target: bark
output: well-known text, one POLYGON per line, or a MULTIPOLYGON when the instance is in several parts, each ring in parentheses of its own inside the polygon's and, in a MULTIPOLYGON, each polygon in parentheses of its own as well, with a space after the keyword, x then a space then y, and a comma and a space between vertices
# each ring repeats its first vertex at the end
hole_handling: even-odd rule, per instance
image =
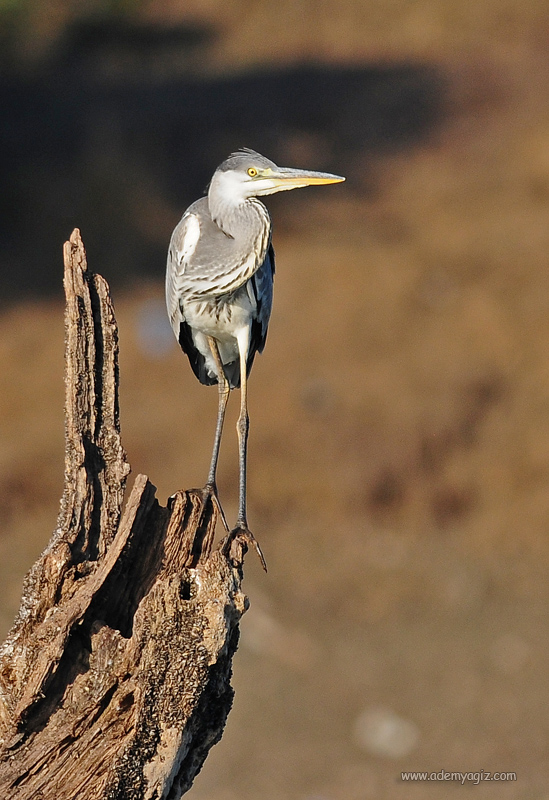
POLYGON ((103 278, 88 271, 81 236, 76 229, 64 248, 66 307, 66 448, 65 481, 57 527, 48 546, 25 579, 20 611, 0 653, 0 797, 12 800, 102 800, 179 798, 191 785, 211 746, 219 740, 232 702, 231 663, 238 641, 239 619, 248 606, 241 585, 246 540, 229 535, 213 550, 217 510, 199 491, 178 491, 164 509, 155 498, 155 488, 143 474, 137 477, 122 514, 125 485, 130 468, 121 443, 118 406, 117 327, 108 288, 103 278))

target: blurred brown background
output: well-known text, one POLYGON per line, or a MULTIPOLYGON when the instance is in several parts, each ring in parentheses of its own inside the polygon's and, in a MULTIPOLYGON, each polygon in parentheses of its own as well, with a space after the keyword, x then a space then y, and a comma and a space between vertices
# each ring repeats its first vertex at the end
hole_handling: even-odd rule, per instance
MULTIPOLYGON (((249 519, 268 559, 268 575, 248 556, 245 587, 251 601, 235 663, 235 702, 225 733, 190 792, 198 800, 349 800, 454 797, 455 783, 402 783, 401 770, 516 771, 517 781, 463 786, 478 798, 549 799, 548 712, 549 398, 549 6, 540 0, 369 0, 278 0, 149 0, 1 0, 0 9, 0 626, 4 635, 18 607, 22 576, 45 545, 55 524, 63 473, 63 319, 61 246, 75 225, 81 228, 92 269, 105 275, 112 287, 120 329, 122 435, 134 473, 145 472, 158 487, 160 497, 205 482, 218 396, 197 383, 164 322, 162 275, 170 232, 188 203, 202 193, 217 163, 238 146, 251 146, 283 165, 324 169, 348 175, 345 185, 295 192, 270 199, 277 259, 275 302, 267 349, 254 366, 251 383, 249 519)), ((218 474, 221 496, 231 519, 236 513, 237 473, 234 397, 218 474)))

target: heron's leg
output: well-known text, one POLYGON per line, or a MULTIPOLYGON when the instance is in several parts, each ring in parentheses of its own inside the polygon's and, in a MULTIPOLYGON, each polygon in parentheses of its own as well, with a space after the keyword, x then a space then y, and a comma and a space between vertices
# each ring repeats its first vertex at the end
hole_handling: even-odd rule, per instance
POLYGON ((240 411, 237 423, 237 431, 239 447, 239 507, 238 516, 235 528, 230 535, 234 538, 240 537, 255 548, 265 570, 266 564, 263 554, 255 538, 248 527, 247 518, 246 499, 247 477, 247 444, 249 428, 249 419, 247 403, 247 360, 249 345, 249 330, 245 329, 237 338, 239 351, 240 367, 241 398, 240 411))
POLYGON ((237 422, 237 432, 239 448, 239 506, 237 522, 237 527, 247 530, 246 488, 247 484, 247 446, 249 427, 249 418, 247 404, 247 359, 249 344, 249 334, 247 330, 238 337, 240 369, 240 384, 241 392, 240 413, 237 422))
POLYGON ((218 496, 216 481, 216 473, 223 427, 226 408, 230 391, 230 387, 225 375, 216 339, 212 337, 208 337, 208 343, 215 362, 218 379, 219 400, 217 420, 214 443, 211 462, 207 482, 205 489, 211 496, 217 507, 221 517, 225 529, 229 532, 229 529, 225 515, 218 496))

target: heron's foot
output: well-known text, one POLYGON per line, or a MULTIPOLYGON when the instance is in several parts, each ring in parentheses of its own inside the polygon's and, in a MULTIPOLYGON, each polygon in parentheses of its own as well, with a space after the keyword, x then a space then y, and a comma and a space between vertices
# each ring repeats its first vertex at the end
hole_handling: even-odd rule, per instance
POLYGON ((256 552, 263 568, 267 573, 267 567, 265 559, 259 544, 254 536, 245 523, 241 523, 237 522, 236 526, 227 536, 222 546, 222 551, 228 556, 241 562, 243 553, 251 546, 256 552), (240 553, 238 553, 238 548, 240 548, 240 553))
POLYGON ((225 530, 228 532, 230 531, 225 514, 219 499, 217 487, 215 483, 209 483, 202 489, 203 501, 205 504, 209 498, 215 506, 218 512, 225 530))

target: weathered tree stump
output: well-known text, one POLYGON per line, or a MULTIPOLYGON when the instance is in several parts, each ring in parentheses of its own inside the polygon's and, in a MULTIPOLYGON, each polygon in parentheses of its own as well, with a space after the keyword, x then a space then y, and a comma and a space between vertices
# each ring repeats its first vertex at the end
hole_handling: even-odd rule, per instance
POLYGON ((0 652, 0 797, 6 800, 114 800, 178 798, 189 789, 211 746, 219 740, 232 702, 231 661, 237 646, 239 620, 248 605, 240 587, 246 543, 227 537, 212 551, 217 514, 210 501, 204 503, 200 491, 176 492, 165 509, 155 499, 155 488, 144 475, 138 475, 122 514, 122 503, 129 466, 121 443, 118 408, 117 327, 106 281, 87 270, 85 251, 77 229, 65 245, 66 337, 66 451, 65 482, 57 529, 43 554, 26 577, 19 614, 0 652))

